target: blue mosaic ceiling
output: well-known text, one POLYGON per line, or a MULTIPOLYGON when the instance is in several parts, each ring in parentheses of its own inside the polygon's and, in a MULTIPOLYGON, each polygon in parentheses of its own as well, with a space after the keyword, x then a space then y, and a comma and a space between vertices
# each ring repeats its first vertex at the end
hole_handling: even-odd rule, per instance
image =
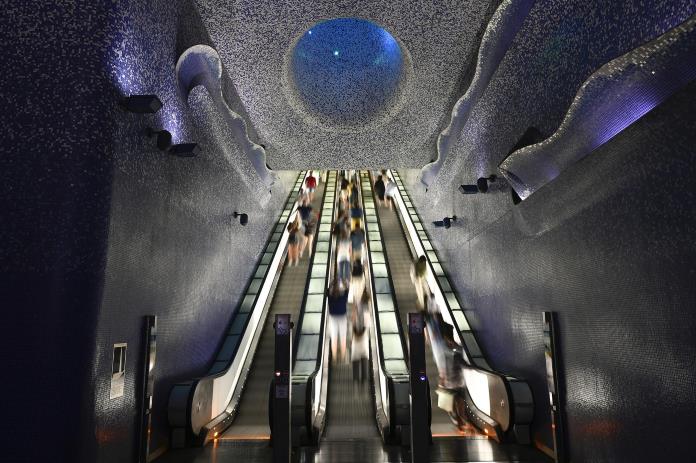
POLYGON ((303 34, 294 47, 291 60, 292 77, 295 89, 301 101, 306 105, 306 109, 319 117, 327 118, 338 124, 354 124, 376 115, 394 102, 402 75, 403 62, 401 48, 393 36, 384 29, 369 21, 355 18, 339 18, 318 23, 303 34))

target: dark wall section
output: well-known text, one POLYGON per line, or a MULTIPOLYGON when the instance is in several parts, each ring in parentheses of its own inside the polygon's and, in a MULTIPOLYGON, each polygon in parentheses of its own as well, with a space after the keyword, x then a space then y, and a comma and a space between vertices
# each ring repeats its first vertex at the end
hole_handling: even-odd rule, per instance
MULTIPOLYGON (((693 161, 696 134, 692 109, 696 103, 696 83, 679 93, 474 236, 468 239, 466 223, 471 217, 454 210, 463 222, 449 230, 432 232, 448 261, 448 268, 466 305, 476 312, 475 328, 493 367, 531 381, 536 402, 535 435, 548 445, 549 425, 542 332, 541 311, 558 310, 567 397, 568 433, 572 462, 685 461, 692 458, 691 427, 696 417, 696 292, 694 285, 696 274, 696 220, 692 212, 696 206, 696 165, 693 161)), ((489 193, 509 201, 509 191, 489 193)), ((469 201, 487 201, 480 196, 469 197, 469 201)), ((408 172, 408 178, 415 183, 415 173, 408 172)))
POLYGON ((101 53, 107 21, 94 4, 74 5, 27 1, 5 3, 0 20, 1 63, 0 86, 2 141, 0 160, 0 350, 2 358, 2 461, 86 461, 93 452, 93 426, 91 374, 98 307, 101 296, 108 226, 112 169, 108 148, 107 122, 103 111, 113 100, 114 92, 102 74, 101 53))
POLYGON ((0 283, 3 386, 3 461, 133 462, 136 438, 137 388, 143 314, 158 314, 159 330, 152 449, 167 446, 166 401, 171 383, 204 373, 262 247, 288 193, 293 173, 281 174, 268 203, 261 204, 241 181, 234 167, 235 144, 218 145, 209 120, 214 107, 203 92, 196 91, 189 108, 176 91, 174 71, 177 57, 177 36, 195 41, 200 26, 189 2, 159 0, 151 2, 75 3, 14 2, 0 19, 3 48, 0 100, 6 110, 0 113, 4 137, 0 168, 0 242, 0 283), (169 129, 177 142, 199 142, 203 153, 196 159, 174 158, 159 150, 142 132, 148 127, 169 129), (128 342, 125 393, 122 398, 108 399, 113 343, 128 342), (116 104, 121 95, 155 92, 165 104, 157 115, 136 115, 124 112, 116 104), (243 228, 230 215, 236 210, 249 213, 250 224, 243 228))

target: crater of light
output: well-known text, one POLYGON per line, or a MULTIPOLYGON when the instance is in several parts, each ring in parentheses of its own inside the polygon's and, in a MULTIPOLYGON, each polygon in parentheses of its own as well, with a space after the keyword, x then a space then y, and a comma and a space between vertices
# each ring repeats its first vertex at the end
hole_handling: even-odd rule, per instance
POLYGON ((339 123, 356 123, 365 120, 389 107, 394 99, 402 73, 403 62, 401 47, 390 33, 372 22, 354 18, 340 18, 317 23, 299 39, 292 53, 291 70, 296 89, 302 101, 317 115, 339 123))

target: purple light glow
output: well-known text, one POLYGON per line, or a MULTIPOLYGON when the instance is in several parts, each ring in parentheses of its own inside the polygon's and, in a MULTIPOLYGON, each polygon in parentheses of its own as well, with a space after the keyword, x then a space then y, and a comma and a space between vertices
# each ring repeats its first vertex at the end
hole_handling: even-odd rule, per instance
POLYGON ((654 108, 663 100, 650 92, 638 93, 635 98, 624 101, 624 106, 618 111, 610 115, 603 130, 597 134, 598 136, 595 140, 594 147, 598 147, 604 144, 610 140, 654 108))

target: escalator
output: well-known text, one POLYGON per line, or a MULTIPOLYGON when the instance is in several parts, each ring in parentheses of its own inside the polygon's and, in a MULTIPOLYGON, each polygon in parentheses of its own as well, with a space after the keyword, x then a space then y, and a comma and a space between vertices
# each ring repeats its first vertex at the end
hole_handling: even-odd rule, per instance
MULTIPOLYGON (((313 249, 311 254, 305 248, 304 255, 296 266, 292 267, 286 262, 276 288, 263 330, 240 401, 236 416, 232 424, 222 435, 221 439, 226 440, 236 439, 247 440, 270 438, 268 403, 268 394, 269 382, 274 372, 274 340, 275 334, 272 321, 278 313, 290 313, 292 322, 296 323, 300 318, 307 287, 311 281, 310 268, 315 254, 313 249)), ((317 186, 312 204, 313 211, 319 211, 326 189, 326 182, 321 182, 317 186)))
MULTIPOLYGON (((352 365, 348 361, 344 362, 334 361, 331 366, 329 375, 327 413, 327 420, 326 429, 322 441, 331 443, 354 440, 367 441, 372 441, 373 445, 380 441, 380 434, 376 425, 373 388, 369 379, 361 383, 353 382, 353 376, 352 365)), ((356 186, 362 209, 366 210, 359 183, 356 186)), ((347 342, 349 353, 352 334, 349 323, 347 342)), ((369 281, 365 283, 369 291, 372 287, 369 281)), ((369 261, 369 252, 364 258, 369 261)), ((358 181, 357 177, 353 178, 358 181)))
MULTIPOLYGON (((461 383, 455 388, 454 405, 449 413, 455 426, 447 427, 448 417, 433 406, 434 435, 468 435, 483 434, 499 442, 530 443, 530 426, 533 416, 533 397, 526 381, 494 371, 486 360, 468 319, 469 311, 460 304, 459 299, 451 284, 440 259, 398 173, 390 170, 387 174, 398 186, 393 212, 385 208, 380 209, 380 222, 390 237, 389 243, 390 257, 394 261, 390 268, 401 284, 398 295, 405 307, 399 310, 404 315, 414 308, 415 291, 410 280, 410 261, 418 256, 425 256, 427 261, 426 281, 434 297, 444 321, 453 327, 453 336, 464 361, 461 367, 461 383)), ((429 348, 428 376, 433 390, 437 379, 435 363, 432 359, 432 352, 429 348)), ((431 390, 431 403, 436 404, 436 398, 431 390)))
MULTIPOLYGON (((172 427, 172 441, 174 447, 203 444, 212 439, 246 440, 267 439, 271 436, 268 421, 268 400, 269 382, 273 375, 273 321, 275 313, 290 313, 294 322, 299 319, 311 277, 309 272, 314 255, 307 252, 295 267, 288 267, 286 260, 288 233, 285 229, 297 210, 297 194, 303 185, 308 172, 301 172, 250 282, 238 309, 234 314, 209 374, 202 378, 177 384, 171 390, 169 404, 169 420, 172 427)), ((315 211, 320 209, 326 188, 323 182, 318 183, 312 204, 315 211)))
MULTIPOLYGON (((386 206, 379 208, 377 213, 383 236, 389 271, 394 282, 394 287, 399 316, 403 329, 407 329, 408 314, 418 311, 416 290, 409 273, 414 260, 398 216, 398 209, 394 208, 390 209, 386 206)), ((470 435, 482 435, 470 426, 459 429, 446 412, 437 406, 438 398, 436 393, 438 382, 438 371, 434 359, 430 343, 426 343, 426 368, 430 390, 430 395, 432 407, 431 426, 431 433, 435 437, 470 435)))

